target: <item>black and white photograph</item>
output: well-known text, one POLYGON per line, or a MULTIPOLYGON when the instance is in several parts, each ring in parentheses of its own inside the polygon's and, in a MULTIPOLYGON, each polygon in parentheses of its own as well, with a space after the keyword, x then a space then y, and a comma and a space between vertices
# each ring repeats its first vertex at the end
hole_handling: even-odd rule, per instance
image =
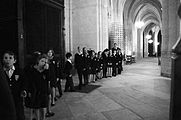
POLYGON ((181 0, 1 0, 0 3, 0 88, 0 120, 181 120, 181 0))

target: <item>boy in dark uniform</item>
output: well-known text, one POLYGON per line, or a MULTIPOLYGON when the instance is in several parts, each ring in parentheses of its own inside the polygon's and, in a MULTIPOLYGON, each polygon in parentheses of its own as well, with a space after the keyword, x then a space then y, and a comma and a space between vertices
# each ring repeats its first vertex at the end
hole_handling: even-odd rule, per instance
POLYGON ((71 59, 72 61, 72 54, 71 53, 67 53, 66 55, 67 61, 66 60, 64 71, 66 78, 65 88, 65 92, 68 92, 70 88, 71 93, 72 92, 75 91, 74 86, 73 80, 72 77, 72 69, 73 67, 71 59))
POLYGON ((11 95, 11 91, 8 85, 8 80, 7 82, 6 76, 2 67, 1 61, 0 63, 0 96, 1 94, 0 104, 1 108, 0 106, 0 120, 16 120, 16 115, 15 106, 12 94, 11 95))
POLYGON ((112 76, 116 76, 117 74, 117 73, 116 69, 118 64, 117 60, 117 56, 116 55, 117 51, 115 50, 113 51, 112 60, 112 70, 113 68, 112 72, 112 76))
POLYGON ((103 63, 102 52, 100 50, 97 54, 97 79, 102 79, 103 73, 103 63))
POLYGON ((113 65, 112 67, 113 61, 112 51, 113 52, 110 48, 108 55, 108 60, 107 67, 107 71, 108 77, 112 77, 113 72, 112 74, 113 71, 112 70, 113 65))
POLYGON ((16 62, 16 58, 15 54, 11 51, 6 51, 3 56, 3 68, 6 75, 6 77, 8 81, 12 96, 13 96, 13 99, 15 104, 16 114, 17 120, 25 120, 24 112, 23 101, 22 92, 23 94, 23 84, 22 73, 19 68, 14 66, 16 65, 14 65, 16 62))
POLYGON ((105 49, 102 54, 103 62, 102 60, 103 66, 103 78, 107 78, 107 68, 108 64, 107 66, 108 62, 108 55, 109 49, 105 49))
POLYGON ((123 57, 120 47, 117 51, 117 60, 118 66, 117 64, 118 71, 118 75, 119 73, 120 75, 123 70, 122 63, 123 57))
POLYGON ((96 78, 96 70, 98 66, 97 63, 97 59, 95 55, 96 55, 95 51, 93 49, 90 54, 90 78, 92 75, 92 80, 91 78, 90 82, 95 82, 96 78))

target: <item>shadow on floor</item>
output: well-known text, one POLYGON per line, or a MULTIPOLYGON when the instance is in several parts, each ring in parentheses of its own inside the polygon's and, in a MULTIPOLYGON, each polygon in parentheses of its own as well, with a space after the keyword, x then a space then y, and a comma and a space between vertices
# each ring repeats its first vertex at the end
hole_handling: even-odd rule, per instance
POLYGON ((80 91, 78 86, 75 86, 76 92, 85 93, 89 93, 98 88, 102 86, 100 85, 94 85, 88 84, 90 85, 83 86, 81 90, 80 91))

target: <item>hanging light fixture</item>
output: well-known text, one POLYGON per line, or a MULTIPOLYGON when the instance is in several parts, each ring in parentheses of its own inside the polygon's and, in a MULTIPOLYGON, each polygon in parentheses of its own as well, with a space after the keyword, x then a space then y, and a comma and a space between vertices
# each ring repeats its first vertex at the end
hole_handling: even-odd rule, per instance
POLYGON ((153 43, 153 41, 154 40, 150 39, 149 38, 148 43, 152 44, 150 43, 153 43))
POLYGON ((146 34, 146 39, 151 39, 152 37, 152 36, 148 34, 147 36, 146 34))

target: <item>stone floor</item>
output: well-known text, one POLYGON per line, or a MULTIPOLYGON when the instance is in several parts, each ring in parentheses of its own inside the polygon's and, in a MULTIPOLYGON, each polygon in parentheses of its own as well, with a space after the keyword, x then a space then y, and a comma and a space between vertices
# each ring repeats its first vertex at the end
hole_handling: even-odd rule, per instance
MULTIPOLYGON (((63 93, 63 96, 57 101, 55 106, 50 109, 56 114, 52 117, 48 118, 48 120, 168 120, 169 118, 170 89, 170 78, 160 77, 160 65, 159 67, 156 58, 146 58, 129 65, 124 65, 123 68, 124 70, 121 75, 115 76, 117 77, 105 78, 103 79, 84 87, 82 91, 70 92, 63 93)), ((74 76, 75 86, 78 82, 77 76, 74 76)), ((63 88, 65 82, 63 80, 63 88)))

